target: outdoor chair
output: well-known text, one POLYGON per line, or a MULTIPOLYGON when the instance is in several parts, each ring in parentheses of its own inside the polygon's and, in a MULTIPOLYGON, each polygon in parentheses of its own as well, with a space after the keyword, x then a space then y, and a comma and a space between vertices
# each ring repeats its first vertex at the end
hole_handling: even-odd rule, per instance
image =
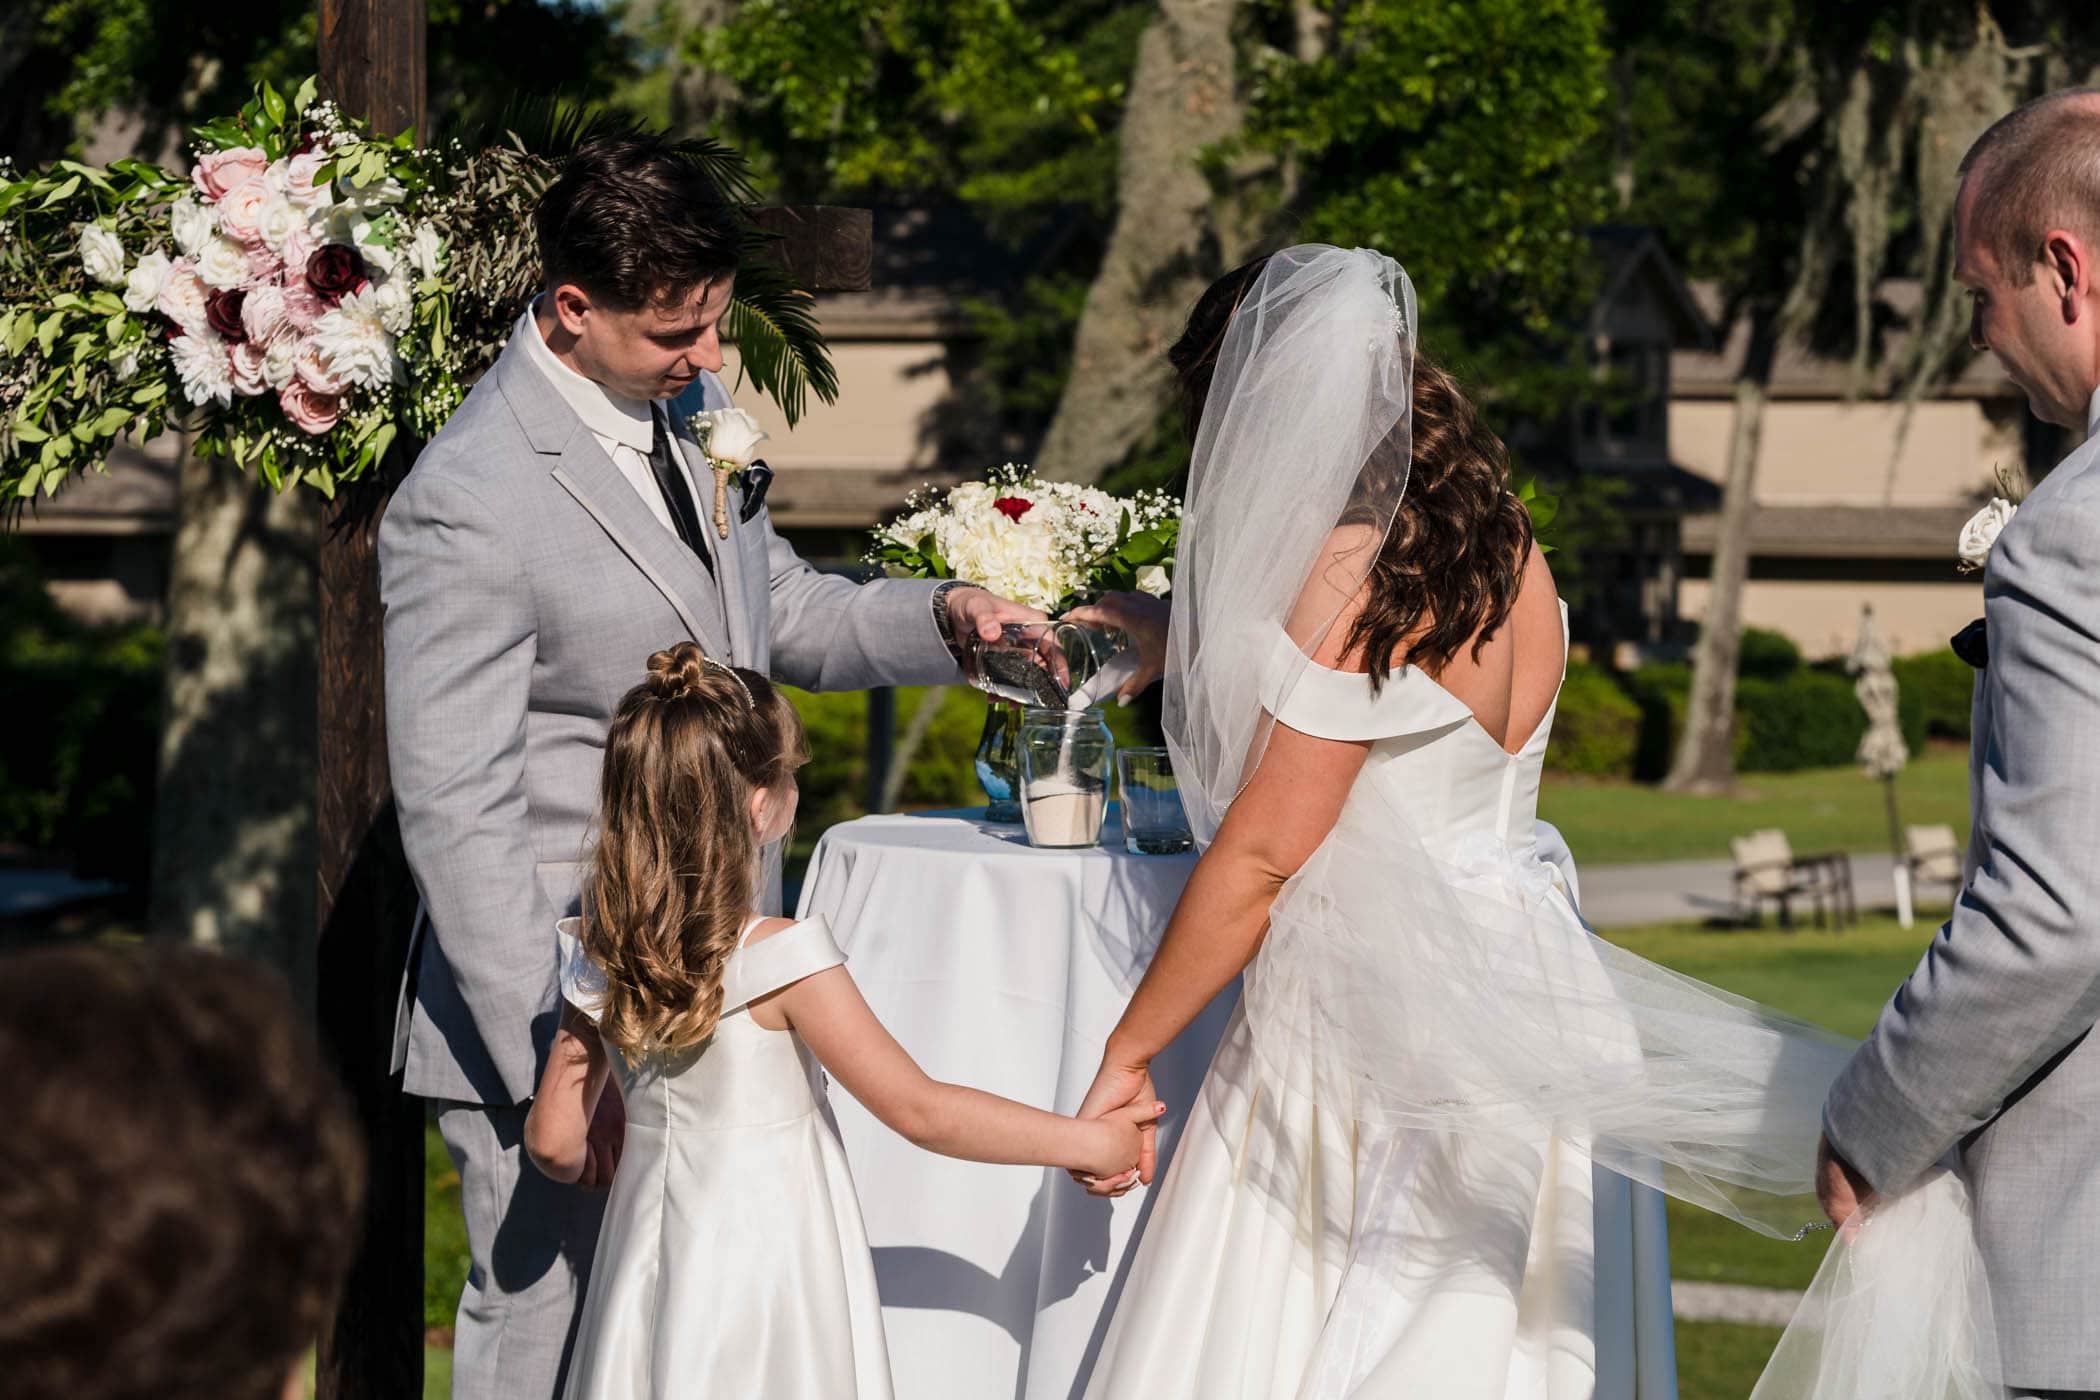
POLYGON ((1925 883, 1944 884, 1948 887, 1950 904, 1958 895, 1964 879, 1963 852, 1951 825, 1910 826, 1905 830, 1906 864, 1910 871, 1914 891, 1925 883))
POLYGON ((1792 901, 1806 897, 1811 903, 1817 925, 1823 925, 1828 883, 1811 868, 1805 870, 1795 859, 1783 830, 1761 830, 1730 841, 1734 862, 1734 901, 1739 914, 1750 924, 1760 923, 1764 904, 1770 902, 1777 906, 1781 929, 1792 930, 1792 901))

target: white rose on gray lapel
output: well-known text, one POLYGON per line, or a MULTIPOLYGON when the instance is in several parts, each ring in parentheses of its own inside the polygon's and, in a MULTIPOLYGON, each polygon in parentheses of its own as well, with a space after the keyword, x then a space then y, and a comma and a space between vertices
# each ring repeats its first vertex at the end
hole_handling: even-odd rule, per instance
POLYGON ((688 418, 688 427, 700 444, 715 477, 714 518, 718 536, 726 539, 729 531, 728 510, 728 490, 732 477, 750 467, 757 459, 757 446, 769 436, 751 415, 740 409, 730 407, 695 413, 688 418))
POLYGON ((1963 527, 1958 539, 1957 552, 1964 569, 1974 571, 1984 567, 1998 537, 2017 511, 2017 505, 2002 497, 1994 497, 1991 502, 1975 514, 1963 527))

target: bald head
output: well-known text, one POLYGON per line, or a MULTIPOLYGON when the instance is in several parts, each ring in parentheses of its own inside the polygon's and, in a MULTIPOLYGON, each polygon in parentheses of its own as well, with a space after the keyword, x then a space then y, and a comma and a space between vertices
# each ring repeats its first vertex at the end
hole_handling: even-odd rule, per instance
POLYGON ((2091 246, 2100 247, 2100 88, 2063 89, 2025 105, 1994 123, 1973 145, 1961 163, 1963 185, 1956 215, 1966 239, 1988 250, 2008 280, 2023 287, 2032 281, 2050 229, 2072 231, 2091 246))

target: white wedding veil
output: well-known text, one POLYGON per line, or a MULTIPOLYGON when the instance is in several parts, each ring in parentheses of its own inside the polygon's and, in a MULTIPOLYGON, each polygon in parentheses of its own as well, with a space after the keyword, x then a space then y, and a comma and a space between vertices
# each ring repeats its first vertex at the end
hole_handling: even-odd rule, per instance
MULTIPOLYGON (((1548 887, 1546 868, 1488 849, 1469 855, 1426 843, 1413 812, 1384 785, 1360 783, 1336 828, 1276 901, 1262 952, 1245 976, 1246 1010, 1259 1054, 1324 1108, 1369 1124, 1466 1132, 1550 1133, 1584 1142, 1604 1165, 1777 1235, 1793 1236, 1820 1219, 1810 1177, 1824 1094, 1851 1050, 1844 1039, 1667 971, 1593 937, 1548 887)), ((1417 316, 1411 284, 1398 264, 1373 250, 1302 246, 1275 254, 1247 288, 1224 333, 1195 443, 1179 554, 1166 679, 1165 729, 1194 831, 1207 844, 1266 752, 1269 734, 1382 547, 1408 485, 1417 316)))

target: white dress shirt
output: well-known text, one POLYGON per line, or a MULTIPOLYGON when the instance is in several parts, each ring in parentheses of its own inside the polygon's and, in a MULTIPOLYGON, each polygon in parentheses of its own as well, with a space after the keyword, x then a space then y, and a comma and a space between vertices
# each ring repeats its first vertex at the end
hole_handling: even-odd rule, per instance
MULTIPOLYGON (((669 504, 656 480, 649 458, 654 443, 651 403, 618 395, 563 363, 548 346, 539 330, 533 309, 528 307, 513 334, 523 338, 529 357, 582 420, 601 447, 669 534, 679 534, 669 504)), ((709 518, 682 451, 673 450, 674 461, 692 493, 696 511, 703 523, 709 518)))

